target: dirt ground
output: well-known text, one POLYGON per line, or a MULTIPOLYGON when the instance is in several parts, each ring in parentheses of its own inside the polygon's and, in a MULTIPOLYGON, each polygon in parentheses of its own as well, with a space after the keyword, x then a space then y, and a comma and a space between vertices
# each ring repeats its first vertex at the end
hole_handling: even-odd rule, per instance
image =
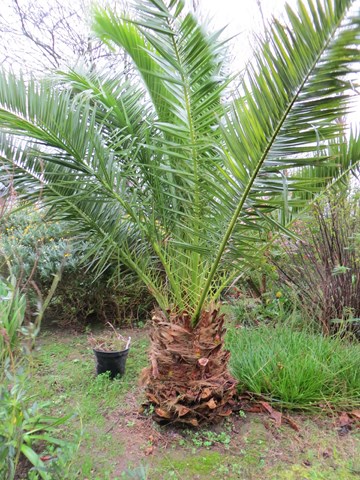
POLYGON ((133 394, 126 398, 128 409, 113 413, 107 417, 108 430, 114 438, 118 438, 119 445, 125 441, 126 454, 117 458, 113 475, 118 478, 128 467, 145 464, 149 467, 149 479, 161 479, 176 478, 180 480, 210 478, 253 479, 267 478, 322 479, 342 479, 360 478, 360 436, 359 425, 345 432, 340 428, 338 417, 309 417, 302 415, 290 415, 298 431, 287 425, 276 427, 273 420, 266 414, 244 413, 232 416, 223 424, 201 432, 198 440, 194 435, 196 431, 190 432, 170 427, 158 427, 151 419, 138 413, 137 396, 133 394), (223 443, 221 435, 224 431, 230 439, 229 443, 223 443), (208 431, 215 435, 208 435, 208 431))

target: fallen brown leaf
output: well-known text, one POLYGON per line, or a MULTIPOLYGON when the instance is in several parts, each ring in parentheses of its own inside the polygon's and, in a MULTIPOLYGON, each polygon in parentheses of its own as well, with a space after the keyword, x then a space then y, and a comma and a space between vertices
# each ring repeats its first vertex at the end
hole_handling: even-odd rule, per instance
POLYGON ((288 423, 291 428, 298 432, 301 430, 294 420, 290 417, 285 417, 284 415, 283 420, 287 423, 288 423))
POLYGON ((275 410, 274 409, 270 416, 274 421, 276 427, 279 428, 282 424, 282 413, 275 410))
POLYGON ((243 407, 242 410, 249 413, 260 413, 264 410, 263 409, 260 405, 252 405, 254 406, 243 407))
POLYGON ((350 412, 350 415, 353 417, 355 417, 355 419, 360 420, 360 410, 354 410, 350 412))
POLYGON ((263 406, 266 411, 271 414, 273 410, 269 403, 264 401, 260 401, 259 403, 263 406))
POLYGON ((265 410, 269 413, 270 417, 274 420, 275 425, 278 429, 281 426, 282 422, 282 413, 275 410, 271 407, 269 403, 264 401, 260 401, 259 403, 263 406, 265 410))
POLYGON ((146 456, 148 456, 152 454, 154 450, 154 447, 152 446, 150 446, 146 448, 144 453, 145 453, 146 456))
POLYGON ((338 426, 343 427, 349 426, 352 422, 352 420, 346 412, 342 412, 338 420, 338 426))
POLYGON ((232 415, 233 411, 232 413, 232 409, 226 409, 228 410, 224 410, 218 413, 218 415, 224 417, 232 415))

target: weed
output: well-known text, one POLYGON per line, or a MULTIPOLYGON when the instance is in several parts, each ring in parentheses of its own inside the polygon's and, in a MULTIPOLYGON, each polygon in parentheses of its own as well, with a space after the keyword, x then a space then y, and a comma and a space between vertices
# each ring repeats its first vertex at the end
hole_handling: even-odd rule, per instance
POLYGON ((146 407, 143 413, 145 414, 143 415, 150 416, 148 417, 152 416, 155 411, 155 409, 154 405, 150 404, 150 405, 146 407))
MULTIPOLYGON (((130 480, 147 480, 148 476, 148 467, 144 465, 141 465, 135 468, 129 468, 124 472, 122 473, 121 478, 123 479, 130 480)), ((175 478, 173 477, 169 476, 171 477, 169 478, 175 478)))
POLYGON ((30 349, 20 350, 20 341, 31 331, 22 327, 25 310, 25 298, 19 294, 16 288, 16 281, 11 287, 0 280, 0 363, 4 368, 0 373, 0 477, 9 480, 13 480, 17 473, 21 455, 25 457, 32 465, 31 479, 55 480, 68 478, 66 471, 76 446, 64 440, 57 437, 59 430, 72 416, 71 414, 54 417, 45 414, 47 403, 43 401, 38 401, 29 384, 29 366, 31 362, 30 349), (43 449, 43 454, 39 454, 40 444, 43 449), (48 463, 45 459, 57 459, 48 463))
POLYGON ((214 432, 212 431, 203 430, 194 432, 192 431, 186 431, 190 439, 192 444, 197 448, 202 448, 200 447, 208 448, 216 444, 221 444, 225 446, 229 445, 231 441, 230 435, 224 431, 219 433, 214 432))

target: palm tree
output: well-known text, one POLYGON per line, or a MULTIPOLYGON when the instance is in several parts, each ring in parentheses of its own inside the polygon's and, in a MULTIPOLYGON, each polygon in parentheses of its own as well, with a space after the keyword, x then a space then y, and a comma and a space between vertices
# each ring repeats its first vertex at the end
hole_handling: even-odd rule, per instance
POLYGON ((299 4, 297 15, 287 6, 287 23, 274 21, 242 78, 239 92, 230 96, 232 79, 226 69, 224 46, 217 34, 207 34, 193 16, 185 13, 183 0, 138 0, 133 16, 120 18, 110 11, 99 9, 94 12, 94 33, 113 48, 120 47, 127 52, 139 74, 138 80, 109 72, 99 73, 74 70, 61 74, 51 81, 26 81, 9 74, 0 76, 0 111, 2 171, 28 200, 36 201, 40 196, 51 217, 66 219, 80 237, 91 237, 95 245, 89 256, 96 264, 98 274, 119 261, 137 273, 159 304, 152 318, 151 365, 144 375, 147 399, 155 408, 155 420, 166 422, 180 422, 196 426, 228 415, 236 383, 227 372, 228 353, 223 349, 224 319, 217 304, 221 292, 245 261, 251 262, 259 233, 265 229, 284 228, 274 214, 283 209, 286 190, 286 208, 295 211, 304 207, 307 201, 305 192, 314 194, 325 185, 312 174, 320 166, 332 168, 332 178, 354 166, 354 158, 330 157, 322 153, 328 143, 342 138, 344 126, 335 120, 345 114, 351 99, 349 77, 358 58, 359 16, 351 12, 351 0, 326 0, 299 4), (310 174, 301 173, 305 167, 310 174))

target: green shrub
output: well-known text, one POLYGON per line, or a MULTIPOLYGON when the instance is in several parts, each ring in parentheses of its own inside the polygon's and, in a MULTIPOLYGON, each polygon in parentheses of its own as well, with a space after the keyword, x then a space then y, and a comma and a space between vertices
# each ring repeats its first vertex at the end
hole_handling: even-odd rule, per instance
POLYGON ((73 254, 72 244, 66 236, 66 232, 63 225, 58 222, 48 222, 44 214, 38 209, 30 207, 10 214, 2 224, 0 230, 0 249, 3 257, 2 274, 6 273, 8 263, 11 263, 11 272, 18 280, 20 284, 25 283, 31 276, 38 284, 51 282, 51 277, 58 272, 62 264, 66 264, 69 269, 74 270, 77 266, 77 261, 73 254))
POLYGON ((231 361, 230 366, 232 373, 239 383, 239 391, 249 391, 262 396, 274 404, 288 408, 312 409, 329 408, 343 409, 350 408, 355 404, 359 405, 360 395, 360 345, 352 344, 338 337, 326 337, 305 331, 295 331, 289 327, 281 325, 275 327, 263 325, 257 328, 249 329, 245 328, 231 329, 228 333, 228 347, 231 352, 231 361))
POLYGON ((46 312, 46 317, 61 325, 92 320, 114 323, 128 321, 146 320, 153 306, 153 301, 145 288, 137 278, 123 267, 116 265, 116 272, 110 268, 98 277, 86 264, 85 259, 91 245, 81 240, 70 238, 65 225, 59 222, 50 222, 42 211, 30 207, 11 214, 0 228, 0 272, 7 276, 10 270, 16 276, 21 287, 26 290, 29 302, 28 317, 32 317, 38 308, 39 296, 42 301, 50 290, 54 275, 61 272, 61 280, 46 312))
POLYGON ((236 299, 232 299, 230 302, 230 313, 235 322, 244 326, 256 326, 263 323, 276 322, 285 322, 289 317, 289 315, 296 315, 296 305, 290 294, 287 290, 282 289, 274 292, 268 292, 261 297, 263 298, 255 298, 244 295, 236 299))

